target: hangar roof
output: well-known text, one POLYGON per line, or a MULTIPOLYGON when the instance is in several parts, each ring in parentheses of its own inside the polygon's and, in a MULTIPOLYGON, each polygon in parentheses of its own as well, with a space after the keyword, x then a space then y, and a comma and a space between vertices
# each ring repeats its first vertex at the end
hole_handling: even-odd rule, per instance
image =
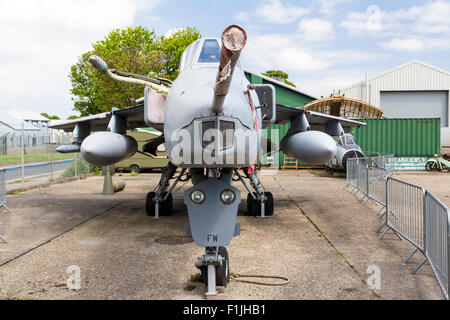
MULTIPOLYGON (((408 62, 378 74, 368 78, 369 82, 370 81, 380 78, 412 65, 419 65, 426 68, 438 73, 440 73, 444 76, 450 77, 450 72, 447 71, 439 68, 418 60, 413 60, 408 62)), ((366 80, 365 79, 355 83, 352 85, 342 88, 341 91, 345 91, 352 88, 365 84, 366 80)))

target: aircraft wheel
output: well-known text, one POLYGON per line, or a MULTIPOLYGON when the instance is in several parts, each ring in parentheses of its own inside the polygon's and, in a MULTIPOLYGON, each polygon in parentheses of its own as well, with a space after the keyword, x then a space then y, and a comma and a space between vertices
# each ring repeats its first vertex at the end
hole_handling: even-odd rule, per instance
MULTIPOLYGON (((173 197, 171 193, 166 200, 160 204, 160 215, 163 216, 171 216, 173 211, 173 197)), ((167 192, 165 192, 162 194, 162 198, 164 198, 167 194, 167 192)))
MULTIPOLYGON (((261 206, 259 202, 253 199, 253 197, 249 194, 248 193, 247 200, 247 215, 252 216, 260 216, 261 214, 261 206)), ((274 212, 274 201, 273 194, 270 192, 265 192, 266 200, 264 208, 265 208, 265 216, 272 216, 274 212)))
POLYGON ((216 268, 216 282, 217 286, 222 286, 226 287, 230 280, 229 261, 227 250, 225 247, 219 247, 218 254, 224 258, 221 265, 217 267, 216 268))
POLYGON ((146 201, 146 212, 148 216, 155 216, 155 204, 153 200, 153 199, 155 196, 155 192, 150 192, 147 194, 146 201))
MULTIPOLYGON (((220 266, 215 267, 216 273, 216 286, 221 286, 226 287, 230 280, 229 258, 228 256, 227 249, 224 247, 219 247, 218 252, 219 255, 225 258, 220 266)), ((208 283, 208 280, 207 267, 205 266, 200 269, 201 273, 201 278, 207 287, 208 283)))
POLYGON ((135 164, 132 164, 130 167, 130 171, 133 172, 138 173, 140 172, 140 168, 139 165, 135 164))
POLYGON ((270 192, 265 192, 265 195, 267 199, 265 203, 265 216, 272 216, 274 212, 274 201, 273 194, 270 192))
MULTIPOLYGON (((170 194, 167 199, 163 202, 159 204, 159 215, 162 216, 168 216, 172 215, 173 207, 173 199, 172 194, 170 194)), ((156 194, 155 192, 150 192, 147 194, 146 203, 146 212, 148 216, 155 216, 155 203, 153 200, 156 194)), ((162 196, 164 198, 167 193, 166 191, 162 196)))
POLYGON ((247 196, 247 215, 250 216, 254 216, 258 214, 256 212, 257 208, 257 203, 253 197, 252 197, 250 193, 247 196))

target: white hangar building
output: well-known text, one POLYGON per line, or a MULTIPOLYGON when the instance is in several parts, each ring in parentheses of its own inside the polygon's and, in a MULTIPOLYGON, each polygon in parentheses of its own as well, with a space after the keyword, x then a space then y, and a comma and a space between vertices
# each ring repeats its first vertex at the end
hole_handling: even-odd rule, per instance
POLYGON ((388 118, 441 118, 441 146, 445 148, 450 148, 450 126, 449 122, 450 116, 450 72, 440 69, 419 61, 414 60, 375 76, 369 77, 347 88, 341 89, 341 93, 348 97, 365 101, 377 107, 381 108, 384 112, 383 117, 388 118))

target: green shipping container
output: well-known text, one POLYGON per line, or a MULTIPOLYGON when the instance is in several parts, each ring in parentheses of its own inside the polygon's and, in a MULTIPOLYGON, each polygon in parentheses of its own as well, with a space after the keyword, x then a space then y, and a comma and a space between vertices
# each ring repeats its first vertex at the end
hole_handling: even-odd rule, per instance
MULTIPOLYGON (((296 108, 296 107, 300 107, 305 105, 316 99, 316 98, 301 92, 297 88, 281 85, 274 81, 268 78, 264 78, 257 74, 246 71, 245 74, 248 80, 253 84, 269 84, 274 85, 276 92, 276 103, 296 108)), ((262 131, 262 136, 269 139, 274 135, 278 137, 278 141, 272 141, 279 146, 282 139, 286 134, 290 127, 290 123, 283 125, 273 125, 267 128, 262 131), (279 134, 276 134, 277 130, 279 134)), ((273 158, 273 162, 277 162, 281 167, 284 163, 284 156, 282 152, 279 152, 271 155, 269 157, 273 158)), ((261 155, 258 160, 258 165, 268 165, 272 163, 272 161, 267 161, 267 156, 261 155)), ((299 165, 303 165, 301 162, 299 165)))
POLYGON ((356 129, 351 129, 358 145, 365 151, 393 154, 398 157, 403 157, 432 156, 440 153, 440 141, 441 127, 439 118, 422 118, 418 119, 363 119, 358 120, 367 123, 367 126, 356 129))

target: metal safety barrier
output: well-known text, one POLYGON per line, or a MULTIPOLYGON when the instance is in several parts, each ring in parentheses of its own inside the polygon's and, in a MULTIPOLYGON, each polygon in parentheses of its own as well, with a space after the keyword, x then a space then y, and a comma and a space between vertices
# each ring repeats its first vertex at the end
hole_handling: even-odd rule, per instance
MULTIPOLYGON (((5 173, 5 169, 1 169, 0 172, 0 210, 2 207, 6 209, 8 213, 12 214, 12 212, 6 205, 6 188, 5 173)), ((6 239, 0 234, 0 241, 1 239, 4 243, 8 243, 6 239)), ((1 253, 1 249, 0 251, 1 253)))
POLYGON ((368 198, 377 204, 381 206, 380 210, 377 212, 377 216, 386 206, 386 185, 387 179, 390 175, 386 169, 371 165, 369 165, 367 169, 368 171, 367 177, 368 179, 368 198))
POLYGON ((357 158, 347 159, 346 170, 346 177, 347 183, 345 187, 343 188, 350 186, 353 188, 352 191, 356 188, 357 188, 357 178, 358 174, 357 171, 357 167, 359 159, 357 158))
POLYGON ((357 189, 365 196, 360 200, 363 201, 365 197, 366 199, 368 196, 369 191, 368 184, 368 169, 367 171, 368 166, 367 164, 361 161, 360 160, 357 164, 357 189))
MULTIPOLYGON (((425 189, 419 186, 390 177, 388 176, 386 190, 386 220, 384 224, 387 228, 379 238, 382 239, 386 233, 390 230, 394 231, 399 237, 407 240, 419 250, 424 253, 424 203, 425 189)), ((404 261, 407 262, 413 256, 411 255, 404 261)), ((414 250, 413 254, 418 251, 414 250)))
POLYGON ((425 254, 426 258, 422 263, 422 265, 428 260, 439 285, 446 299, 449 300, 449 295, 450 281, 449 277, 450 271, 450 237, 450 211, 444 204, 431 193, 426 190, 425 197, 425 203, 424 207, 425 213, 425 254))
POLYGON ((6 186, 5 173, 5 169, 0 169, 0 210, 2 207, 6 209, 8 213, 12 214, 12 212, 6 205, 6 186))
POLYGON ((394 155, 390 154, 386 155, 381 155, 370 158, 372 159, 372 164, 377 167, 385 169, 388 173, 390 175, 394 174, 395 163, 395 159, 394 155))
POLYGON ((380 241, 391 230, 401 239, 405 239, 415 247, 403 262, 406 263, 419 251, 424 255, 424 259, 417 265, 411 273, 414 274, 428 261, 445 298, 449 301, 450 278, 450 211, 444 204, 431 193, 422 187, 396 179, 391 176, 393 169, 393 157, 389 156, 377 156, 369 158, 352 159, 347 162, 347 186, 352 186, 357 192, 361 192, 364 196, 362 200, 366 199, 365 204, 370 200, 381 206, 377 216, 384 207, 386 212, 381 216, 386 219, 377 231, 379 233, 384 226, 384 231, 379 237, 380 241))

